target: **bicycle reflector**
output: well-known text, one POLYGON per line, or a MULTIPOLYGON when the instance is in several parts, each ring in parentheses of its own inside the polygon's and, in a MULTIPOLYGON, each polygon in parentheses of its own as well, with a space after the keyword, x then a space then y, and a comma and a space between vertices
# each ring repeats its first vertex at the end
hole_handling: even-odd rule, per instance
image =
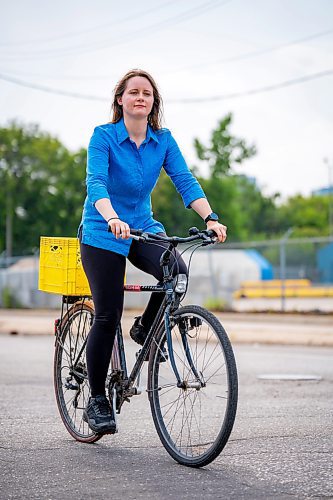
POLYGON ((174 278, 175 286, 175 291, 182 294, 186 292, 187 284, 187 275, 185 274, 179 274, 174 278))
POLYGON ((54 323, 54 335, 57 335, 58 329, 60 325, 60 320, 59 318, 55 320, 54 323))

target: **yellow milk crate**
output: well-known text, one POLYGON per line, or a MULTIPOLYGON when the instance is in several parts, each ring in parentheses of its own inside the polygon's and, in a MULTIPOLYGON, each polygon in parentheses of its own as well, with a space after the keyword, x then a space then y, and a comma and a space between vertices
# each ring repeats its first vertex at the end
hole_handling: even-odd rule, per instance
POLYGON ((40 237, 40 244, 39 282, 39 290, 64 295, 86 296, 91 294, 88 282, 82 266, 79 242, 78 238, 60 237, 40 237))

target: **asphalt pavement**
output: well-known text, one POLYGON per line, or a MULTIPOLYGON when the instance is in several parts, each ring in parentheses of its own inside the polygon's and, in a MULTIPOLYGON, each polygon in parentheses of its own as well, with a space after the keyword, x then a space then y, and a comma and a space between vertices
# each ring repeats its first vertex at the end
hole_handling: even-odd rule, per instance
MULTIPOLYGON (((234 348, 238 365, 240 390, 238 411, 235 426, 227 445, 219 457, 210 465, 202 469, 190 469, 176 464, 161 445, 153 425, 146 394, 133 398, 129 405, 124 406, 121 416, 119 433, 114 436, 107 436, 94 445, 81 444, 72 439, 61 422, 53 395, 52 366, 54 339, 49 335, 4 335, 0 336, 0 415, 1 423, 0 452, 0 500, 19 499, 130 499, 278 499, 333 498, 333 424, 332 413, 333 385, 333 348, 326 347, 293 346, 289 345, 235 344, 234 348), (318 376, 317 380, 266 380, 257 378, 262 375, 288 375, 318 376)), ((135 346, 127 339, 126 346, 133 360, 135 346)))

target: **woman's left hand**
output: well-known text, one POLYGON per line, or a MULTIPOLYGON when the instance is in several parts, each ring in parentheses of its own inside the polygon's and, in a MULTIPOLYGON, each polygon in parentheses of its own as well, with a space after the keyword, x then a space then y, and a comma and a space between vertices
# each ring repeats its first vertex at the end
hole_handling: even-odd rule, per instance
POLYGON ((208 230, 213 230, 216 234, 219 242, 222 243, 226 240, 227 236, 227 227, 222 224, 218 222, 212 221, 208 221, 206 225, 208 230))

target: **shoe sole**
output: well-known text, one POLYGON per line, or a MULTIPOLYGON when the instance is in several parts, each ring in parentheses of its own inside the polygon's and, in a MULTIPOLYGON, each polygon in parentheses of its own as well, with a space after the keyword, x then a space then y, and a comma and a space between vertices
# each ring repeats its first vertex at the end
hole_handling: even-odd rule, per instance
POLYGON ((100 426, 96 426, 95 424, 90 421, 85 411, 83 413, 83 419, 89 426, 92 431, 98 434, 112 434, 116 433, 117 427, 116 428, 116 423, 117 422, 113 421, 113 424, 100 426))

